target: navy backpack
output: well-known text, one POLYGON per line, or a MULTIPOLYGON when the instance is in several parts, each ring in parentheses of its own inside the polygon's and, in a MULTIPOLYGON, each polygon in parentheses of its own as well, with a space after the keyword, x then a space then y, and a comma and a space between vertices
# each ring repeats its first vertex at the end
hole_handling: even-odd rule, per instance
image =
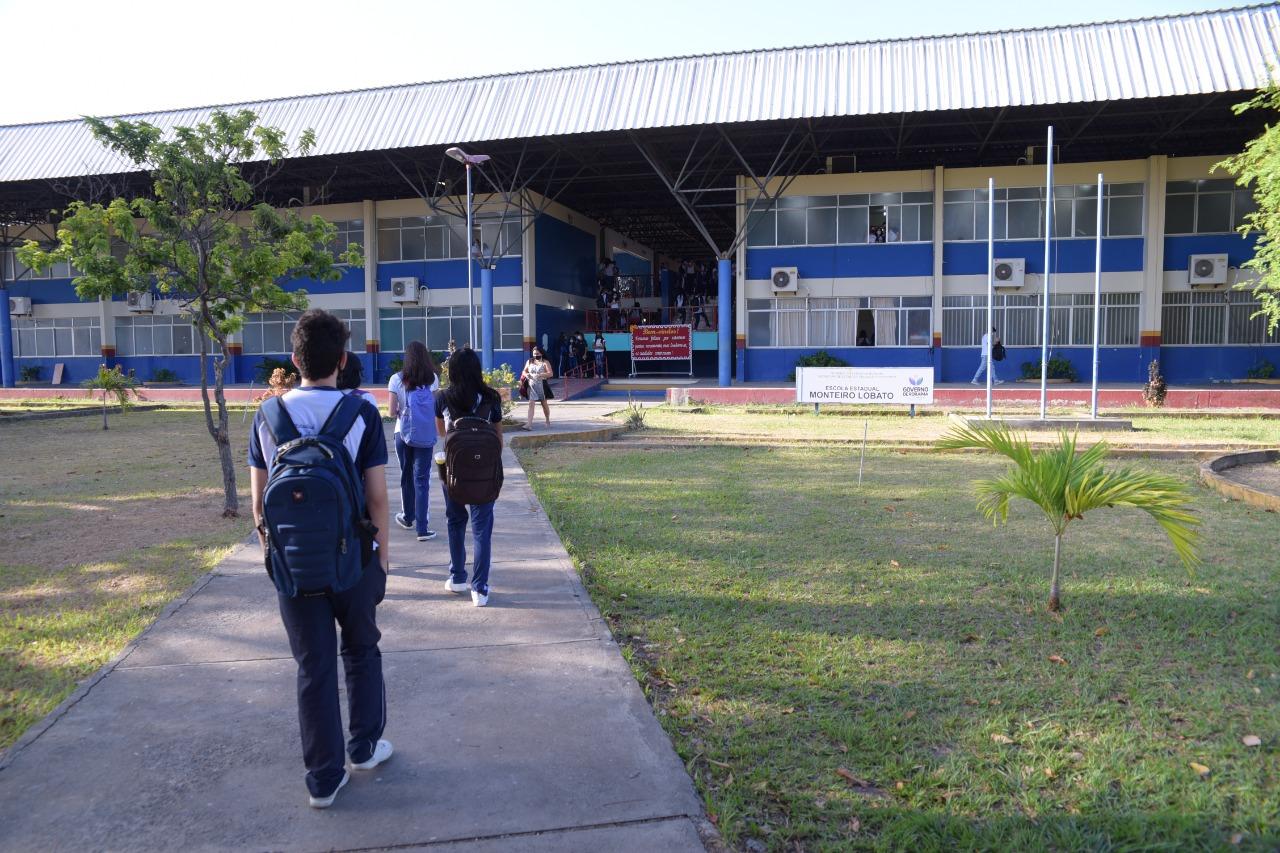
POLYGON ((365 403, 358 395, 342 395, 318 435, 301 436, 279 396, 270 398, 261 405, 262 416, 277 445, 263 499, 263 513, 266 530, 268 571, 280 594, 290 597, 319 592, 341 592, 357 585, 370 556, 375 528, 367 516, 362 477, 343 442, 365 403))

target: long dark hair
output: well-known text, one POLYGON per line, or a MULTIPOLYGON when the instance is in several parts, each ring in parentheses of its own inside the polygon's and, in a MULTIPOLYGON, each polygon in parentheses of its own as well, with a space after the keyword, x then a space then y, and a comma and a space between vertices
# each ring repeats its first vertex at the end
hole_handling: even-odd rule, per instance
POLYGON ((449 385, 442 393, 444 402, 454 417, 468 414, 475 408, 477 395, 494 405, 501 406, 501 399, 498 393, 484 382, 480 359, 471 347, 465 347, 453 353, 448 359, 449 385))
POLYGON ((401 373, 401 380, 407 392, 420 388, 429 388, 435 380, 437 373, 436 366, 430 352, 421 341, 411 341, 406 345, 404 363, 401 373))
POLYGON ((358 389, 362 382, 363 376, 363 370, 361 361, 353 352, 347 351, 345 365, 340 369, 337 380, 337 387, 342 390, 358 389))

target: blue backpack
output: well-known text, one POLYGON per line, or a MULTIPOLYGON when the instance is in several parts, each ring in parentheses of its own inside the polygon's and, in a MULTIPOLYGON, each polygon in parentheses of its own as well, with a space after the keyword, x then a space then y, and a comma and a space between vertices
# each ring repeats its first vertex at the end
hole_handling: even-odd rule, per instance
POLYGON ((435 415, 434 396, 429 387, 419 387, 405 393, 405 404, 400 419, 400 431, 401 439, 404 443, 417 448, 429 448, 435 445, 437 438, 435 415))
POLYGON ((343 442, 365 404, 359 396, 342 395, 318 435, 301 436, 279 396, 268 399, 261 405, 262 416, 276 443, 276 450, 262 500, 267 542, 267 569, 280 594, 290 597, 319 592, 340 592, 356 586, 372 553, 372 542, 376 529, 367 517, 362 477, 343 442))

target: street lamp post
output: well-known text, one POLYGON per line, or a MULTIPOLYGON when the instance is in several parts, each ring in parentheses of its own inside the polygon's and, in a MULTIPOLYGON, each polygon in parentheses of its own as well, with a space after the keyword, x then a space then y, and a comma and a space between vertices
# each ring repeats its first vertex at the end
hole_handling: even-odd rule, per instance
MULTIPOLYGON (((473 290, 474 243, 473 222, 473 200, 471 168, 482 164, 490 159, 489 155, 477 154, 469 154, 454 145, 446 150, 446 155, 464 165, 466 172, 467 203, 466 208, 466 233, 468 313, 470 344, 474 349, 476 345, 476 332, 473 290)), ((485 369, 492 369, 491 333, 485 335, 485 343, 482 349, 485 369)), ((482 287, 488 287, 491 296, 491 276, 482 276, 482 287)), ((486 329, 491 328, 492 316, 480 318, 486 329)), ((491 304, 491 299, 486 299, 485 304, 491 304)))

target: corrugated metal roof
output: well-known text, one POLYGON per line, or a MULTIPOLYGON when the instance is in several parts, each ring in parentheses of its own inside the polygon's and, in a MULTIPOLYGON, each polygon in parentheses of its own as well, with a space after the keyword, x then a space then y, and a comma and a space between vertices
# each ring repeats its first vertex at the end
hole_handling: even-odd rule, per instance
MULTIPOLYGON (((1267 65, 1280 55, 1280 2, 1246 8, 1077 26, 730 53, 571 68, 296 97, 224 106, 252 108, 265 124, 282 128, 292 138, 308 127, 316 130, 319 155, 504 139, 707 124, 1151 98, 1252 90, 1267 82, 1267 65)), ((0 127, 0 182, 131 171, 130 165, 95 142, 81 121, 0 127)), ((130 115, 164 128, 199 123, 215 106, 130 115)))

